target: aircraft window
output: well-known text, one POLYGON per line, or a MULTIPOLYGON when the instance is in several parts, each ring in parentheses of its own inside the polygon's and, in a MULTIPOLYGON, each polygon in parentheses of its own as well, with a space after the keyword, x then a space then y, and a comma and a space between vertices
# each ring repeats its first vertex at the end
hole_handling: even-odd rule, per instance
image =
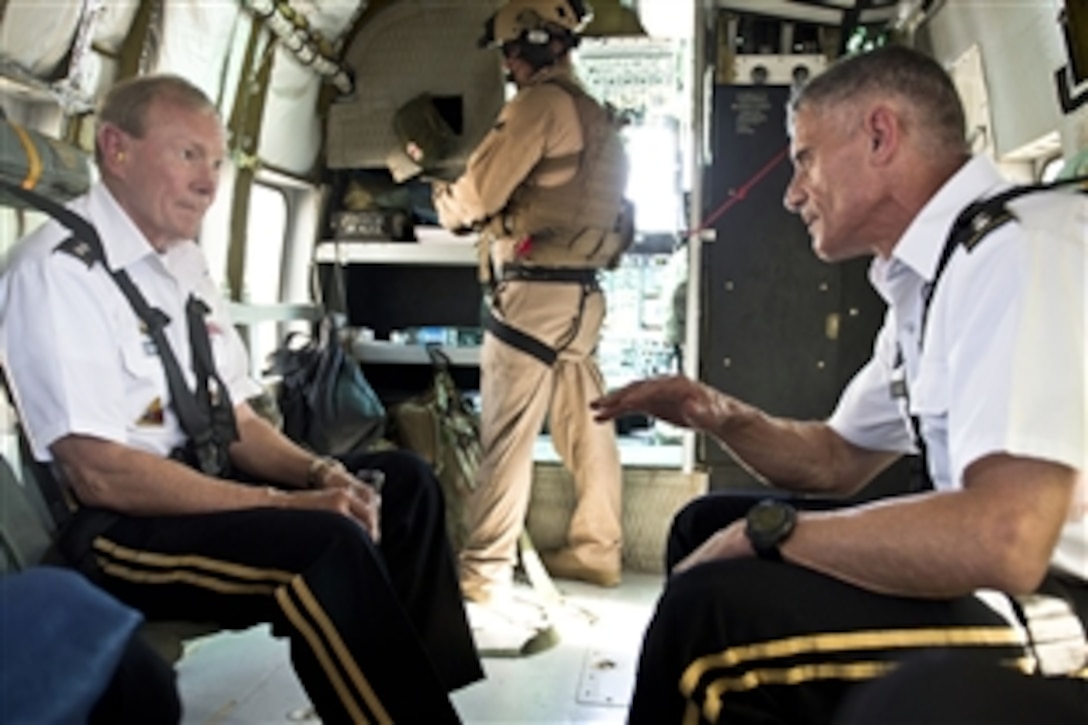
MULTIPOLYGON (((19 221, 16 210, 10 207, 0 207, 0 260, 3 260, 6 256, 8 250, 20 236, 19 221)), ((0 269, 4 262, 0 261, 0 269)))
POLYGON ((33 231, 50 218, 46 214, 30 209, 17 209, 5 206, 0 208, 0 261, 5 256, 7 252, 19 239, 33 231))
MULTIPOLYGON (((242 301, 252 304, 271 304, 280 302, 283 254, 288 222, 288 207, 285 194, 280 190, 271 186, 258 183, 251 188, 247 228, 247 240, 242 301)), ((250 358, 255 361, 263 361, 277 345, 277 325, 266 323, 257 325, 251 331, 250 358)))
MULTIPOLYGON (((689 166, 691 104, 689 100, 692 77, 676 70, 691 68, 692 41, 681 37, 584 39, 575 58, 577 72, 593 95, 620 110, 628 124, 623 131, 630 165, 626 196, 634 203, 637 234, 635 244, 616 269, 601 277, 609 307, 597 355, 607 387, 615 388, 637 379, 677 371, 679 364, 677 336, 682 324, 677 318, 677 302, 686 302, 686 288, 681 288, 687 249, 679 245, 686 218, 685 190, 690 188, 694 174, 689 166)), ((676 433, 643 416, 629 416, 619 422, 624 462, 660 466, 681 465, 682 454, 676 433)), ((548 460, 539 453, 537 460, 548 460)))
POLYGON ((22 228, 20 236, 24 236, 34 231, 50 218, 47 214, 34 210, 23 210, 22 228))

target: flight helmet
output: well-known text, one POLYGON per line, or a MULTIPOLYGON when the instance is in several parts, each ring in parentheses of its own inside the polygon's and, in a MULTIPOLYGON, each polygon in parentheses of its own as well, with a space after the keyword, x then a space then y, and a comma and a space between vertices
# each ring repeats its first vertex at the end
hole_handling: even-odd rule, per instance
POLYGON ((553 64, 559 55, 578 45, 580 33, 592 19, 592 8, 583 0, 511 0, 486 21, 484 33, 477 44, 481 47, 500 47, 506 56, 516 55, 526 60, 535 68, 553 64), (559 41, 558 51, 553 41, 559 41))

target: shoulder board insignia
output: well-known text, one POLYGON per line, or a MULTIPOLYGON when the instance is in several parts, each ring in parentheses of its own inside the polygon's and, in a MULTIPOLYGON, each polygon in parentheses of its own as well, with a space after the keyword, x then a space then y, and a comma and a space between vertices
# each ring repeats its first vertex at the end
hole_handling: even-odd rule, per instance
POLYGON ((1003 206, 994 213, 994 210, 984 209, 969 220, 969 231, 962 243, 969 253, 988 234, 1010 221, 1018 219, 1010 210, 1003 206))
POLYGON ((54 252, 60 252, 71 255, 84 262, 90 269, 94 264, 98 260, 91 245, 84 241, 73 236, 60 243, 54 248, 54 252))
POLYGON ((1077 185, 1076 192, 1085 193, 1088 176, 1063 178, 1052 182, 1013 187, 993 197, 975 202, 963 210, 954 224, 950 239, 951 243, 962 243, 970 253, 986 235, 1010 221, 1016 221, 1017 217, 1006 207, 1008 203, 1024 195, 1036 192, 1053 190, 1062 187, 1077 185))

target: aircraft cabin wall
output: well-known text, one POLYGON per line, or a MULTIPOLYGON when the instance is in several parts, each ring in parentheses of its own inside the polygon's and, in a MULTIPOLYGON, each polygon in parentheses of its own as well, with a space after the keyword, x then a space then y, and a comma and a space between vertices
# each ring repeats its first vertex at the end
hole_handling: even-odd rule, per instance
POLYGON ((984 124, 987 129, 976 133, 976 148, 990 146, 998 161, 1022 163, 1028 167, 1020 174, 1035 175, 1030 163, 1036 159, 1061 153, 1068 159, 1088 147, 1088 104, 1068 114, 1062 110, 1054 74, 1070 62, 1059 19, 1063 6, 1063 1, 996 3, 980 0, 958 0, 943 3, 933 17, 919 29, 917 45, 950 68, 955 68, 967 53, 978 51, 982 73, 981 107, 972 108, 968 97, 968 112, 973 125, 984 124))
POLYGON ((443 163, 443 167, 456 170, 491 126, 504 99, 503 77, 496 53, 480 50, 477 45, 484 23, 500 2, 477 0, 454 0, 437 4, 423 0, 403 0, 393 3, 362 25, 344 54, 345 63, 356 72, 356 91, 351 97, 339 99, 329 109, 327 163, 331 169, 373 168, 384 169, 391 151, 399 145, 392 122, 398 108, 421 94, 451 99, 461 122, 455 147, 443 163))

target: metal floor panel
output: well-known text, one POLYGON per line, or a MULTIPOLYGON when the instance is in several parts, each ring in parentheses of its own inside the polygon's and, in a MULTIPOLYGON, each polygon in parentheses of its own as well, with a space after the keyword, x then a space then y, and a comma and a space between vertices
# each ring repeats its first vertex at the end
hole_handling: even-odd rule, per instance
MULTIPOLYGON (((576 582, 556 581, 567 602, 556 618, 562 641, 551 650, 524 659, 484 659, 487 679, 453 694, 454 704, 466 725, 483 724, 515 725, 535 723, 558 725, 566 723, 624 723, 634 675, 634 666, 642 635, 662 585, 661 575, 625 571, 623 584, 615 589, 603 589, 576 582)), ((290 666, 287 642, 270 636, 268 627, 260 626, 241 632, 224 632, 198 641, 178 664, 179 685, 183 702, 183 725, 286 725, 318 722, 315 717, 305 718, 310 705, 290 666)))
POLYGON ((613 648, 603 649, 591 648, 587 653, 576 699, 580 704, 623 708, 624 713, 630 702, 637 662, 637 652, 632 652, 630 648, 619 650, 613 648))

